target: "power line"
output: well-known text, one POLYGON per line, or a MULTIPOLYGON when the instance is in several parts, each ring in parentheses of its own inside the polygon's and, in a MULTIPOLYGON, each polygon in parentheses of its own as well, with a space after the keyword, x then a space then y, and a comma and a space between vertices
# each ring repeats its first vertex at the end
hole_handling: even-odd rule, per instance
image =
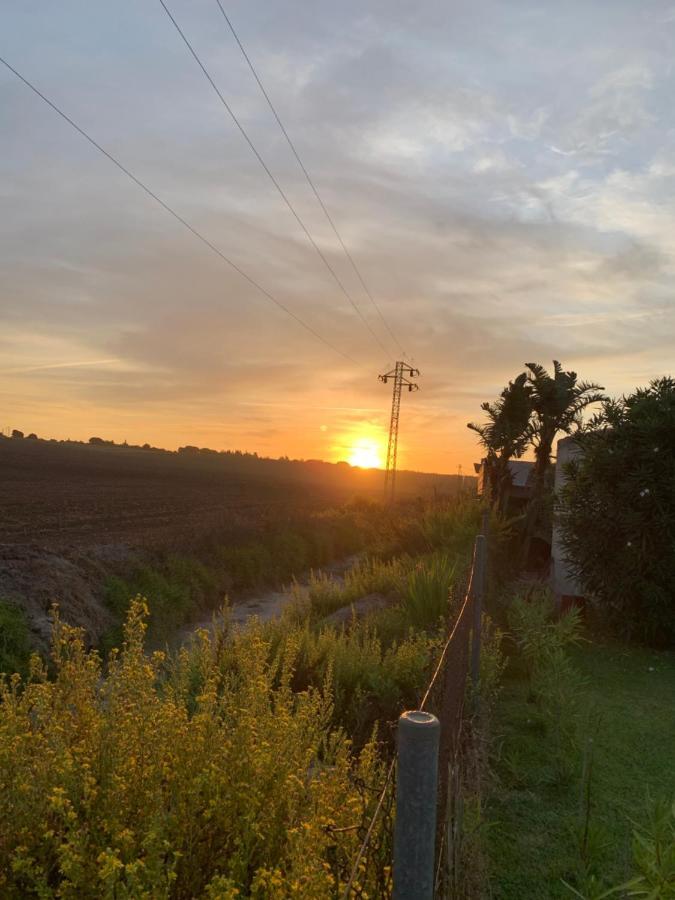
POLYGON ((215 245, 163 200, 114 156, 103 147, 34 85, 1 56, 0 62, 72 127, 160 206, 231 267, 243 278, 260 292, 272 303, 277 306, 317 339, 336 353, 360 368, 365 369, 360 363, 336 347, 283 303, 228 257, 215 245))
POLYGON ((367 285, 356 263, 348 249, 315 184, 301 158, 279 115, 237 33, 220 0, 215 0, 256 81, 271 111, 295 158, 341 246, 366 294, 375 308, 384 326, 402 354, 406 355, 403 347, 384 316, 367 285))
POLYGON ((389 352, 360 309, 328 260, 316 242, 302 219, 294 207, 289 198, 257 149, 255 145, 220 90, 199 56, 167 6, 164 0, 158 0, 191 54, 197 63, 222 104, 227 111, 251 150, 296 220, 341 291, 354 309, 374 339, 389 359, 389 352))

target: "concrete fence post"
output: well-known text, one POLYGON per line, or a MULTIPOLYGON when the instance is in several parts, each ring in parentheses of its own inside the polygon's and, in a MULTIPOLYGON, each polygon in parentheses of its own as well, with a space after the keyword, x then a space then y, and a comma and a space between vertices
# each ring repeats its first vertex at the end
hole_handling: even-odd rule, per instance
POLYGON ((472 602, 473 606, 472 629, 471 668, 471 678, 474 689, 478 688, 480 669, 480 650, 481 638, 482 606, 485 590, 487 543, 485 535, 477 535, 475 543, 474 568, 472 587, 472 602))
POLYGON ((439 720, 432 714, 421 711, 408 711, 399 716, 398 727, 396 810, 393 870, 393 900, 434 900, 434 871, 438 777, 438 759, 440 728, 439 720))

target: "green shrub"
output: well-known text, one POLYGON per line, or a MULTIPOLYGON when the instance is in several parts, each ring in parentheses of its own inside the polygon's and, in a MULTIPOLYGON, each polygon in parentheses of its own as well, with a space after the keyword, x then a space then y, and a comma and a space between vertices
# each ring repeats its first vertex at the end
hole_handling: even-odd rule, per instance
POLYGON ((12 674, 17 673, 26 674, 31 651, 27 622, 22 609, 12 602, 5 600, 0 600, 0 673, 12 674))
POLYGON ((601 616, 609 620, 624 637, 634 637, 665 646, 675 642, 675 435, 675 379, 663 378, 621 400, 607 402, 603 410, 577 438, 582 455, 568 465, 568 482, 559 494, 557 511, 566 552, 584 588, 597 603, 601 616))
POLYGON ((639 874, 628 885, 630 896, 660 898, 673 900, 675 896, 675 799, 662 798, 653 802, 648 799, 648 811, 646 824, 635 823, 633 835, 633 863, 639 874))
POLYGON ((298 533, 288 530, 276 534, 272 540, 271 552, 275 563, 275 575, 279 578, 284 578, 303 572, 310 564, 310 548, 303 536, 298 533))
POLYGON ((252 542, 241 546, 223 548, 219 554, 219 560, 231 581, 233 587, 238 589, 256 587, 261 587, 273 578, 273 562, 270 549, 261 542, 252 542))
POLYGON ((675 896, 675 800, 660 799, 653 803, 648 797, 646 823, 634 823, 632 856, 633 868, 638 872, 631 880, 617 886, 607 888, 602 878, 596 872, 582 873, 579 890, 564 881, 563 883, 570 893, 581 900, 603 900, 610 897, 642 897, 648 900, 673 900, 675 896))
POLYGON ((551 762, 555 779, 561 783, 570 779, 578 763, 580 722, 584 697, 584 680, 573 665, 566 651, 566 647, 581 642, 581 623, 578 609, 572 608, 561 616, 555 617, 555 605, 549 590, 539 589, 515 598, 510 606, 509 619, 511 631, 526 664, 531 686, 531 695, 537 702, 554 750, 551 762))
POLYGON ((287 656, 289 646, 295 648, 294 689, 299 691, 328 685, 333 698, 333 722, 347 731, 357 747, 366 744, 378 722, 394 722, 403 708, 416 705, 438 643, 424 634, 404 633, 387 645, 383 644, 377 629, 377 615, 348 630, 325 626, 316 632, 307 621, 302 625, 289 625, 284 622, 267 624, 264 632, 277 659, 287 656))
POLYGON ((475 536, 479 532, 481 510, 476 502, 461 497, 454 500, 427 504, 417 524, 426 549, 430 551, 441 551, 451 555, 466 556, 471 552, 475 536))
POLYGON ((569 646, 581 642, 581 622, 579 610, 573 607, 557 618, 555 614, 555 602, 550 590, 546 588, 535 588, 526 593, 516 595, 512 600, 509 607, 508 619, 511 632, 525 661, 530 677, 536 679, 541 670, 547 667, 551 658, 569 646))
POLYGON ((436 554, 429 557, 420 559, 414 563, 404 580, 404 602, 411 624, 420 628, 437 625, 440 620, 448 618, 450 607, 450 591, 455 578, 456 564, 443 554, 436 554))
POLYGON ((488 615, 483 614, 481 625, 481 638, 479 684, 479 689, 481 704, 481 709, 488 713, 494 707, 502 688, 502 679, 507 662, 502 649, 504 634, 492 621, 488 615))
POLYGON ((161 568, 148 565, 138 566, 128 580, 115 576, 108 577, 104 586, 104 602, 116 618, 115 622, 100 639, 99 647, 106 656, 113 647, 120 647, 123 635, 122 624, 128 612, 132 598, 139 595, 147 598, 149 610, 148 640, 155 646, 163 643, 198 610, 208 608, 217 589, 217 580, 213 573, 196 559, 174 555, 165 560, 161 568))

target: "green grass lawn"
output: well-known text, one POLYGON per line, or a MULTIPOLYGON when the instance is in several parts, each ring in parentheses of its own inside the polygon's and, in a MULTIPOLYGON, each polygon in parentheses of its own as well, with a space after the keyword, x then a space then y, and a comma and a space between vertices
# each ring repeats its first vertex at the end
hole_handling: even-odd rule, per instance
MULTIPOLYGON (((631 819, 645 823, 647 791, 654 797, 675 797, 675 654, 611 644, 589 644, 570 651, 575 664, 585 677, 589 715, 584 717, 582 740, 593 738, 593 776, 591 780, 591 817, 590 840, 594 870, 607 886, 620 884, 631 875, 631 819)), ((528 699, 528 683, 518 668, 518 659, 512 659, 506 673, 504 688, 496 713, 495 783, 487 809, 491 879, 494 897, 521 900, 574 896, 562 883, 562 878, 578 886, 581 791, 579 774, 566 785, 556 784, 551 765, 551 744, 535 703, 528 699)))

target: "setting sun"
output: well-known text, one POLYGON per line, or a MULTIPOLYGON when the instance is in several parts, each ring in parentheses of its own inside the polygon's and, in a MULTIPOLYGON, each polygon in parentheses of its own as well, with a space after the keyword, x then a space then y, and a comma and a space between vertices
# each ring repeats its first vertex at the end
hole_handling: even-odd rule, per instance
POLYGON ((362 468, 378 468, 382 466, 382 458, 380 448, 377 441, 364 439, 357 442, 350 451, 348 458, 348 462, 353 466, 358 466, 362 468))

